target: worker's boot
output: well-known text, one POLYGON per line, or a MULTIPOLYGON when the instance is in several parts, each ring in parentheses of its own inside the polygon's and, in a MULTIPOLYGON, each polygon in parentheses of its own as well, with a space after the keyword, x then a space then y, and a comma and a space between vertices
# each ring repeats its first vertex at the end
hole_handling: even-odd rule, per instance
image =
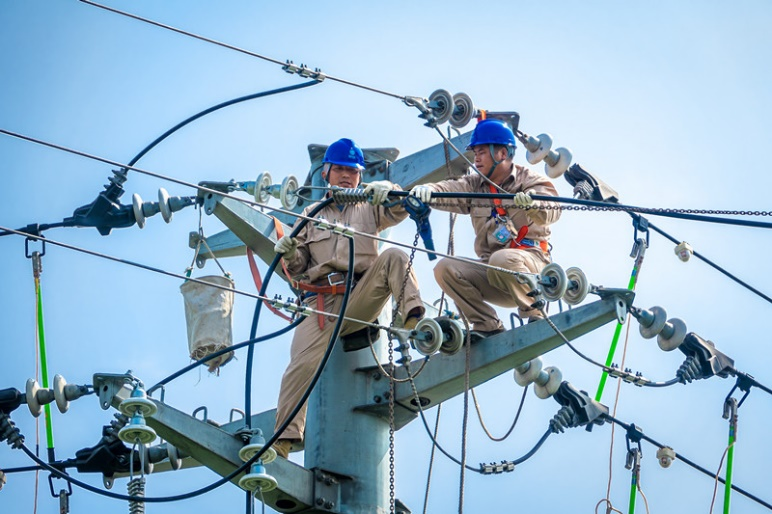
POLYGON ((287 459, 292 445, 292 440, 288 439, 280 439, 273 444, 273 447, 277 454, 278 455, 286 459, 287 459))

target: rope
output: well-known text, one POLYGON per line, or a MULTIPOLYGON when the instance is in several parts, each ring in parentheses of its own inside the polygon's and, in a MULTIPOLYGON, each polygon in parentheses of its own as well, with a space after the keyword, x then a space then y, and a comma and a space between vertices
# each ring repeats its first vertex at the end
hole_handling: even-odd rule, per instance
MULTIPOLYGON (((461 450, 461 457, 459 495, 459 514, 463 514, 463 510, 465 486, 465 475, 467 447, 468 423, 469 399, 471 364, 470 328, 467 317, 461 311, 461 318, 464 323, 466 332, 465 351, 464 393, 461 450)), ((456 306, 459 311, 461 310, 456 306)))
POLYGON ((510 427, 503 437, 497 438, 490 433, 483 420, 482 415, 475 392, 473 388, 471 390, 474 403, 481 426, 488 437, 495 442, 501 442, 508 438, 514 429, 519 419, 524 403, 528 389, 528 384, 523 389, 523 393, 514 419, 510 427))
MULTIPOLYGON (((425 491, 423 510, 422 513, 426 514, 427 510, 433 466, 436 447, 432 445, 429 462, 427 477, 427 483, 425 491)), ((437 414, 435 424, 434 432, 432 436, 433 441, 437 439, 442 404, 441 403, 437 405, 437 414)))

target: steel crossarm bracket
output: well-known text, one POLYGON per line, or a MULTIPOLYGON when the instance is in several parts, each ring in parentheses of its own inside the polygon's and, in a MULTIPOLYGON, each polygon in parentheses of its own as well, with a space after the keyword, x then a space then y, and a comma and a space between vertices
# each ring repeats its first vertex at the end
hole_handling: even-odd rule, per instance
MULTIPOLYGON (((202 248, 197 260, 200 266, 213 256, 220 257, 240 256, 245 254, 245 245, 250 247, 264 262, 270 263, 274 256, 273 247, 277 239, 271 216, 249 205, 211 193, 203 193, 206 214, 213 214, 230 229, 205 238, 213 253, 202 248)), ((441 143, 390 163, 389 159, 398 156, 396 149, 363 149, 368 166, 362 177, 362 181, 390 180, 406 189, 420 183, 437 181, 450 177, 456 177, 465 173, 468 165, 451 147, 447 148, 449 161, 446 161, 445 148, 441 143)), ((312 165, 305 183, 314 186, 320 186, 324 184, 320 176, 322 158, 327 147, 322 145, 308 145, 312 165)), ((454 137, 450 140, 458 149, 465 149, 471 138, 471 132, 454 137)), ((277 213, 276 217, 285 225, 285 234, 290 232, 288 225, 294 224, 295 217, 284 213, 277 213)), ((300 186, 303 196, 317 200, 321 198, 322 190, 304 189, 300 186)), ((305 201, 299 201, 295 211, 299 212, 309 204, 305 201)), ((195 247, 198 235, 192 234, 190 247, 195 247)), ((465 152, 468 158, 471 152, 465 152)))
MULTIPOLYGON (((221 476, 227 476, 243 464, 238 453, 245 443, 234 433, 240 428, 244 428, 244 422, 234 422, 221 427, 182 412, 160 401, 150 398, 158 409, 154 416, 145 418, 147 425, 154 429, 159 437, 171 443, 183 453, 192 458, 221 476)), ((268 473, 275 477, 279 484, 277 489, 263 493, 266 504, 283 512, 295 512, 304 511, 315 504, 315 473, 285 459, 279 458, 265 466, 268 473)), ((128 396, 129 389, 123 376, 96 374, 93 382, 100 385, 100 403, 103 408, 111 406, 115 408, 128 396)), ((244 473, 240 473, 230 480, 236 485, 244 473)))
MULTIPOLYGON (((471 349, 471 370, 469 380, 470 387, 475 387, 524 363, 564 344, 563 340, 546 321, 538 321, 512 330, 506 331, 473 343, 471 349)), ((435 354, 414 381, 422 408, 427 409, 464 392, 464 383, 466 351, 464 347, 454 355, 435 354)), ((624 297, 612 295, 598 301, 551 316, 551 320, 569 340, 573 340, 617 318, 617 306, 620 301, 626 304, 633 299, 629 294, 624 297)), ((395 424, 400 428, 416 418, 418 410, 416 399, 409 381, 396 384, 395 392, 395 424)), ((388 418, 388 402, 381 400, 355 408, 381 417, 388 418)), ((388 398, 388 381, 369 380, 368 386, 372 391, 371 398, 388 398)), ((398 379, 407 379, 406 369, 401 366, 395 369, 398 379)), ((423 361, 412 362, 411 371, 418 370, 423 361)), ((371 368, 361 370, 373 375, 371 368)))

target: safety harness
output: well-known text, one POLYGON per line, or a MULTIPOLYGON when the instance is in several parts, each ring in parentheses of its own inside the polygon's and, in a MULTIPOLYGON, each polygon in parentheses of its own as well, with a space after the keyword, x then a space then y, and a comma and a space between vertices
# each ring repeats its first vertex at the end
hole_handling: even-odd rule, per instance
MULTIPOLYGON (((525 238, 528 232, 528 226, 522 226, 518 231, 516 236, 511 235, 509 245, 510 248, 518 249, 529 248, 540 248, 544 253, 549 253, 549 246, 547 240, 541 240, 541 241, 525 238)), ((503 208, 502 203, 500 198, 494 198, 493 200, 495 212, 499 218, 508 219, 507 211, 503 208)), ((493 185, 489 185, 490 192, 495 194, 499 192, 497 190, 493 185)))
MULTIPOLYGON (((341 295, 345 294, 346 286, 347 272, 334 272, 327 275, 323 278, 314 283, 305 282, 294 279, 289 272, 283 259, 281 260, 282 268, 292 288, 312 294, 306 296, 316 295, 317 310, 321 312, 317 316, 319 328, 324 330, 325 320, 325 315, 321 313, 325 310, 324 299, 325 294, 341 295)), ((273 218, 278 240, 284 235, 283 228, 280 221, 277 218, 273 218)), ((360 277, 355 274, 352 286, 355 285, 360 277)))

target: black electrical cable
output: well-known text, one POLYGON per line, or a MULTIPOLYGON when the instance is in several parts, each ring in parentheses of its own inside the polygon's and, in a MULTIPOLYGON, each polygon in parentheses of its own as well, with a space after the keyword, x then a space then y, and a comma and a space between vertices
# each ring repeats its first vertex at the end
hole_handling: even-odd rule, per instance
POLYGON ((247 345, 251 345, 278 337, 295 328, 305 319, 301 317, 279 330, 272 333, 244 341, 222 349, 212 353, 203 358, 196 361, 163 379, 145 391, 147 395, 151 395, 153 391, 166 385, 180 376, 204 364, 209 361, 229 352, 237 350, 247 345))
MULTIPOLYGON (((247 357, 245 377, 245 417, 247 424, 247 428, 251 428, 251 381, 253 360, 254 358, 252 345, 250 346, 247 357)), ((308 222, 308 218, 312 218, 319 212, 333 202, 333 198, 327 198, 314 207, 309 213, 307 218, 300 219, 293 229, 289 237, 296 237, 299 232, 305 227, 308 222)), ((268 268, 259 295, 264 296, 271 278, 283 255, 277 253, 268 268)), ((262 304, 262 300, 258 300, 256 304, 250 331, 250 339, 255 337, 259 320, 262 304)), ((342 322, 346 304, 345 301, 331 338, 330 345, 334 344, 334 340, 338 334, 338 328, 342 322)), ((350 271, 354 269, 353 260, 353 248, 350 244, 349 267, 350 271)), ((344 300, 347 301, 350 286, 347 285, 346 293, 344 295, 344 300)), ((302 404, 297 407, 298 412, 302 404)), ((347 275, 347 284, 350 282, 347 275)), ((348 275, 353 277, 353 272, 348 275)))
MULTIPOLYGON (((75 479, 51 466, 41 460, 22 443, 21 449, 36 463, 56 476, 65 480, 72 484, 87 490, 108 497, 128 501, 155 503, 169 502, 192 498, 216 489, 250 467, 255 462, 276 442, 281 434, 287 427, 305 403, 320 377, 332 352, 343 321, 342 314, 336 322, 330 342, 317 370, 308 387, 286 421, 279 427, 261 450, 255 453, 253 457, 228 475, 207 486, 191 492, 176 496, 162 497, 137 497, 107 492, 75 479)), ((348 274, 346 284, 346 291, 343 297, 341 308, 341 312, 345 312, 352 286, 353 274, 348 274)), ((349 269, 353 269, 354 249, 354 240, 349 237, 349 269)), ((266 274, 265 282, 269 281, 270 275, 266 274)), ((256 310, 259 317, 259 306, 256 310)))
MULTIPOLYGON (((716 474, 698 465, 682 455, 676 453, 676 459, 681 461, 712 478, 713 479, 718 479, 721 483, 725 483, 725 479, 716 476, 716 474)), ((731 488, 750 499, 772 510, 772 504, 764 501, 752 494, 733 484, 732 483, 731 488)), ((665 447, 666 446, 640 432, 635 433, 642 439, 659 448, 665 447)), ((616 424, 629 431, 631 426, 605 413, 604 417, 611 422, 616 424)))
MULTIPOLYGON (((462 463, 460 460, 453 456, 443 448, 433 435, 425 416, 425 412, 418 401, 418 409, 425 429, 434 446, 449 459, 460 466, 463 465, 465 469, 482 474, 484 474, 480 468, 475 468, 462 463)), ((518 465, 524 462, 536 453, 550 435, 553 433, 550 427, 531 450, 521 457, 511 462, 515 465, 518 465)), ((399 405, 408 410, 412 410, 409 407, 398 402, 399 405)))
POLYGON ((300 84, 251 94, 226 101, 204 110, 186 119, 165 132, 148 145, 133 158, 128 164, 129 168, 135 164, 148 152, 154 147, 169 136, 181 128, 199 118, 225 107, 246 101, 300 89, 315 85, 321 83, 315 80, 300 84))
MULTIPOLYGON (((716 264, 698 252, 694 250, 693 255, 740 285, 741 285, 765 300, 770 303, 772 303, 772 298, 735 276, 720 266, 716 264)), ((661 235, 675 244, 680 244, 681 241, 679 241, 667 233, 650 222, 648 222, 648 227, 661 235)), ((630 214, 635 218, 640 219, 639 215, 630 214)))

